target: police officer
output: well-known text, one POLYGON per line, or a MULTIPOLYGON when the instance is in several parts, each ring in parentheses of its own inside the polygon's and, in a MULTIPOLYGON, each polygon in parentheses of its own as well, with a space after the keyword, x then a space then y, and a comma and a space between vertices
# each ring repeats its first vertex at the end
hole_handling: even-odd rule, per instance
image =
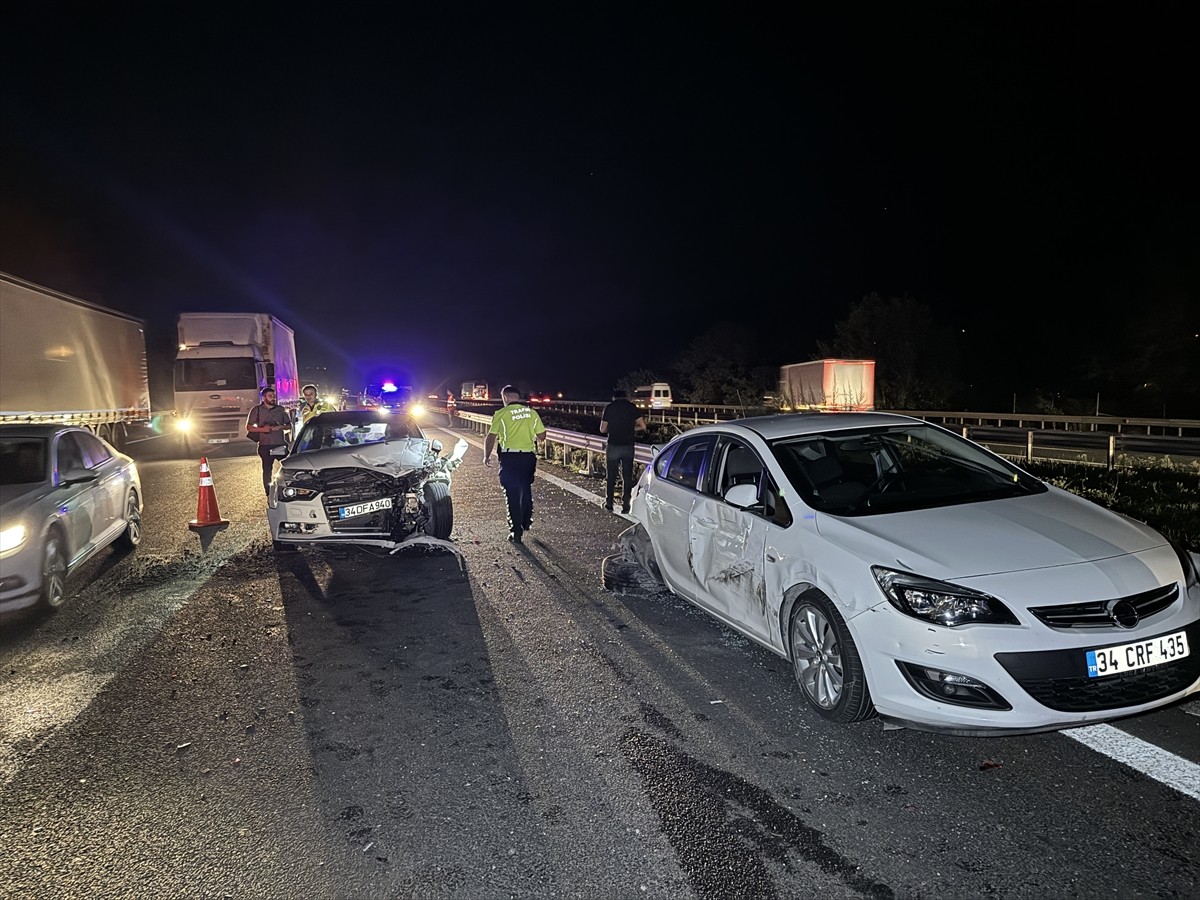
POLYGON ((530 529, 532 522, 532 486, 535 474, 537 457, 537 442, 544 439, 545 428, 537 412, 521 402, 521 393, 510 384, 501 389, 501 399, 505 405, 493 415, 489 432, 485 440, 484 465, 490 467, 493 450, 499 442, 500 482, 506 494, 509 531, 508 540, 521 544, 523 532, 530 529))
POLYGON ((302 389, 303 400, 299 407, 300 425, 304 424, 312 417, 321 413, 335 411, 333 406, 323 399, 318 399, 318 392, 315 384, 307 384, 302 389))
POLYGON ((262 463, 262 472, 264 491, 268 495, 275 460, 282 458, 282 453, 271 453, 286 446, 291 426, 291 417, 287 410, 277 404, 277 394, 274 386, 268 385, 260 391, 262 402, 251 410, 247 419, 247 434, 258 435, 258 454, 262 463))

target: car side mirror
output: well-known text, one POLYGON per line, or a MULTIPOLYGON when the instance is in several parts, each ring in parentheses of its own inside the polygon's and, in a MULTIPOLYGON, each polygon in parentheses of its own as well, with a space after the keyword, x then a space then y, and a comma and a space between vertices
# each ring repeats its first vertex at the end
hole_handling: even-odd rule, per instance
POLYGON ((431 441, 430 447, 435 454, 441 452, 444 445, 439 439, 435 439, 431 441))
POLYGON ((82 467, 73 467, 64 473, 60 473, 59 482, 60 486, 68 486, 73 484, 90 482, 97 480, 98 474, 95 472, 82 467))
POLYGON ((743 509, 758 505, 758 489, 756 484, 739 484, 731 487, 727 490, 724 496, 725 501, 739 508, 743 509))

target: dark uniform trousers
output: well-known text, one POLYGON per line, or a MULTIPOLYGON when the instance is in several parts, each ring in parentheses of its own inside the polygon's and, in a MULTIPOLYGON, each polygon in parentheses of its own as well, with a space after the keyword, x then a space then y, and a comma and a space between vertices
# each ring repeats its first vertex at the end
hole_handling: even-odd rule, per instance
POLYGON ((633 481, 633 470, 635 454, 635 449, 633 445, 615 445, 610 442, 606 448, 606 471, 607 479, 606 508, 611 508, 613 504, 617 475, 619 470, 622 481, 623 495, 623 511, 628 511, 633 481))
POLYGON ((533 513, 532 490, 538 454, 532 452, 510 451, 500 450, 498 454, 499 466, 499 479, 506 496, 508 523, 511 531, 518 535, 531 526, 533 513))

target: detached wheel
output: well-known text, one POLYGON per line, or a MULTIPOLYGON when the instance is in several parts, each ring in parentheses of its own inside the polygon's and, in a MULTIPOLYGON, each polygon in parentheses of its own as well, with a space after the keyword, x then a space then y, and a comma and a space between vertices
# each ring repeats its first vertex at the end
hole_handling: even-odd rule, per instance
POLYGON ((448 485, 442 482, 429 482, 424 487, 424 496, 429 518, 426 527, 426 533, 432 537, 445 540, 449 539, 453 526, 453 504, 448 485))
POLYGON ((795 677, 806 699, 819 715, 834 722, 846 724, 866 719, 875 715, 860 656, 849 630, 840 614, 829 599, 818 591, 809 591, 801 597, 793 613, 789 630, 791 654, 795 677))
POLYGON ((127 497, 125 514, 126 528, 115 542, 119 550, 132 551, 140 544, 142 537, 142 523, 139 508, 138 498, 135 492, 131 491, 127 497))
POLYGON ((41 606, 52 611, 62 607, 67 597, 66 587, 68 571, 65 543, 59 531, 55 530, 50 532, 43 547, 41 572, 42 580, 40 596, 41 606))
POLYGON ((614 554, 603 558, 601 566, 601 579, 604 589, 615 592, 620 592, 641 587, 644 583, 645 570, 640 563, 622 554, 614 554))

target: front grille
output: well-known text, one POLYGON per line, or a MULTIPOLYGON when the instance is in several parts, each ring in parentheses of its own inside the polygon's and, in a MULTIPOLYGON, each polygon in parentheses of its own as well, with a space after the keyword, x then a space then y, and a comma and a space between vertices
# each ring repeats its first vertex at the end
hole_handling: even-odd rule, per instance
MULTIPOLYGON (((1117 627, 1108 610, 1113 599, 1080 603, 1030 608, 1030 612, 1049 627, 1064 629, 1095 628, 1110 628, 1117 627)), ((1178 584, 1172 584, 1138 594, 1116 599, 1130 602, 1137 610, 1140 618, 1144 620, 1169 607, 1179 597, 1178 584)))
POLYGON ((1099 678, 1087 677, 1086 649, 995 654, 996 660, 1032 698, 1051 709, 1067 712, 1099 711, 1134 706, 1163 698, 1186 688, 1200 677, 1200 620, 1186 627, 1190 655, 1184 659, 1132 672, 1099 678))
POLYGON ((393 487, 378 476, 362 470, 349 469, 340 471, 324 472, 320 476, 323 484, 322 503, 332 532, 342 534, 373 534, 388 533, 390 529, 391 515, 397 511, 395 507, 344 520, 338 517, 339 509, 344 506, 371 501, 392 495, 393 487))

